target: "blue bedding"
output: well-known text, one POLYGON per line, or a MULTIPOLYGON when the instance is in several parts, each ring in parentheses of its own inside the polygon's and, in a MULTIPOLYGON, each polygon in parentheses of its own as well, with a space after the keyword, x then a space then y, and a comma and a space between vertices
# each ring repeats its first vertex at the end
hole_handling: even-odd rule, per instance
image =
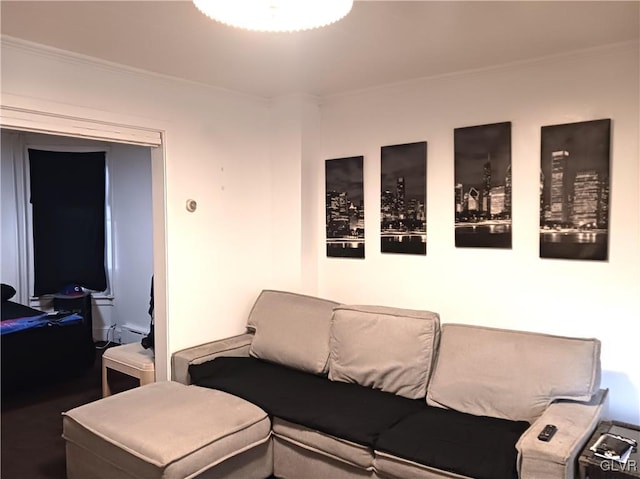
POLYGON ((55 314, 43 313, 38 315, 4 320, 0 324, 0 333, 2 336, 20 331, 45 327, 57 327, 74 323, 83 322, 82 316, 74 313, 69 314, 53 313, 55 314))

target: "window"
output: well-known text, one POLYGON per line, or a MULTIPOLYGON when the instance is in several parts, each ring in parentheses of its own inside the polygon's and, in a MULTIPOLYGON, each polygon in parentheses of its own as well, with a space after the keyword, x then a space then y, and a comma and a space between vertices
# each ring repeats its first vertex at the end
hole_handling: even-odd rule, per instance
POLYGON ((93 291, 103 292, 108 288, 105 262, 105 195, 106 187, 105 152, 77 152, 49 151, 29 148, 28 153, 29 160, 30 198, 32 213, 34 282, 34 296, 57 293, 70 284, 78 285, 93 291))

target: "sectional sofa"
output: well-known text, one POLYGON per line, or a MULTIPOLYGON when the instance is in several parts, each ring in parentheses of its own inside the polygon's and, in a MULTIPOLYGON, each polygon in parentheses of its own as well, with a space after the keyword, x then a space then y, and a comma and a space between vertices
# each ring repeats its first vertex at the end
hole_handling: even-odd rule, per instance
MULTIPOLYGON (((281 291, 265 290, 260 294, 248 317, 247 333, 179 351, 172 356, 172 380, 217 390, 245 400, 266 411, 271 422, 270 447, 266 449, 274 476, 287 479, 393 478, 397 479, 471 478, 476 479, 574 479, 577 455, 602 417, 608 392, 600 389, 600 343, 597 339, 575 338, 441 322, 438 313, 386 307, 344 305, 333 301, 281 291), (540 441, 537 436, 547 423, 558 427, 550 441, 540 441)), ((211 413, 224 416, 224 410, 211 413)))

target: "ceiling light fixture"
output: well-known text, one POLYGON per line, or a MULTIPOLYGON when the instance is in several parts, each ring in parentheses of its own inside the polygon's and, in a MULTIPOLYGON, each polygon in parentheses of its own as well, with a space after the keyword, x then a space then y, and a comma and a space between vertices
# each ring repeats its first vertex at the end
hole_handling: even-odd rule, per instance
POLYGON ((196 7, 203 13, 214 20, 231 26, 250 30, 270 32, 289 32, 305 30, 322 27, 338 21, 349 13, 353 5, 353 0, 192 0, 196 7))

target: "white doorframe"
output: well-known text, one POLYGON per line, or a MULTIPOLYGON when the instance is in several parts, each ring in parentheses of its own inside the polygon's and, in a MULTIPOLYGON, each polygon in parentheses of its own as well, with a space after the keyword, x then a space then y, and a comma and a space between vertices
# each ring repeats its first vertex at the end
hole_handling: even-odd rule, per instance
POLYGON ((8 129, 121 143, 125 143, 151 147, 153 241, 154 291, 154 305, 156 373, 156 380, 168 380, 170 376, 170 361, 168 338, 166 252, 166 194, 165 163, 165 134, 163 130, 115 123, 83 117, 77 117, 1 104, 0 109, 0 127, 8 129))

